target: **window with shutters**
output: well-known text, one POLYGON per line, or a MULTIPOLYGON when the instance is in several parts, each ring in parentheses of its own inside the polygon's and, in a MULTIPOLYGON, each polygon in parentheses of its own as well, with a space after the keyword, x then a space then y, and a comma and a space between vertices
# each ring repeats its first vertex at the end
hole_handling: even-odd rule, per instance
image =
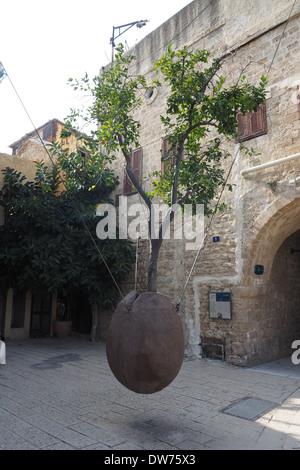
MULTIPOLYGON (((138 149, 134 150, 130 156, 130 166, 136 179, 139 183, 141 183, 142 175, 142 162, 143 154, 142 147, 138 149)), ((124 172, 124 179, 123 194, 127 196, 137 193, 137 192, 128 176, 125 167, 124 172)))
POLYGON ((262 103, 259 107, 256 112, 251 112, 244 115, 240 113, 237 115, 239 138, 237 139, 241 141, 246 141, 262 135, 267 134, 267 126, 266 105, 262 103))
MULTIPOLYGON (((161 173, 164 174, 164 173, 167 169, 171 170, 175 163, 175 158, 174 151, 170 153, 171 147, 171 143, 170 145, 169 140, 166 136, 166 138, 162 138, 161 153, 162 158, 161 161, 161 173)), ((178 148, 175 148, 175 154, 177 149, 178 148)))
POLYGON ((170 154, 167 158, 168 153, 170 150, 170 146, 168 138, 162 138, 161 153, 162 158, 161 159, 161 172, 163 175, 166 169, 171 169, 171 167, 174 161, 174 155, 170 154))

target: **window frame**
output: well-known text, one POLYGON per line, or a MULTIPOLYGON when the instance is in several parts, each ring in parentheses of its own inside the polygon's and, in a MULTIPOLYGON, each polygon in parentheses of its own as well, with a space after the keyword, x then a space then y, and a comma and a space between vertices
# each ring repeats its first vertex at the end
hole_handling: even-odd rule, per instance
POLYGON ((266 102, 258 106, 257 111, 248 112, 244 116, 242 113, 238 113, 237 118, 237 130, 239 134, 237 141, 244 142, 267 134, 268 130, 267 123, 266 102), (255 118, 255 122, 253 121, 253 117, 255 118), (247 133, 244 132, 247 130, 247 133))
MULTIPOLYGON (((139 184, 141 184, 142 174, 143 151, 142 147, 138 147, 140 148, 134 150, 131 154, 129 158, 130 158, 130 166, 139 184)), ((126 167, 124 168, 123 189, 123 195, 126 196, 130 196, 137 193, 138 191, 134 187, 132 183, 127 174, 126 167)))

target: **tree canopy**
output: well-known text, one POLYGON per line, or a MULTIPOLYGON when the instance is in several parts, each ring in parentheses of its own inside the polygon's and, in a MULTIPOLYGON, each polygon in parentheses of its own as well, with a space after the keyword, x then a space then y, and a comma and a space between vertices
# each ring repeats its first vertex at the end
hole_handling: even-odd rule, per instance
MULTIPOLYGON (((226 80, 221 73, 223 62, 217 58, 211 58, 208 50, 191 51, 187 46, 175 51, 171 43, 167 48, 165 54, 155 63, 153 71, 157 73, 157 77, 148 84, 146 76, 135 74, 134 54, 125 53, 122 45, 118 46, 115 61, 91 81, 87 74, 80 80, 70 79, 70 85, 91 93, 92 103, 83 114, 76 111, 72 112, 71 121, 75 124, 77 117, 96 124, 96 129, 93 133, 93 138, 104 145, 107 155, 112 159, 121 153, 124 159, 127 175, 149 209, 157 196, 169 205, 178 204, 204 204, 206 216, 213 213, 213 201, 217 200, 220 189, 227 186, 232 191, 231 185, 226 181, 224 161, 231 153, 223 145, 225 141, 238 141, 237 122, 237 115, 255 111, 265 101, 267 77, 262 76, 256 86, 247 82, 246 76, 241 72, 238 82, 226 87, 226 80), (164 115, 158 116, 164 129, 164 137, 168 139, 169 147, 168 151, 160 156, 164 167, 163 171, 158 170, 149 175, 152 185, 151 191, 146 191, 145 186, 136 178, 131 165, 131 155, 134 149, 142 146, 140 135, 141 127, 146 124, 136 118, 136 111, 143 105, 145 93, 150 90, 158 89, 164 85, 168 91, 164 115)), ((148 268, 148 291, 157 291, 157 260, 163 237, 161 224, 159 238, 151 240, 151 252, 148 268)), ((240 145, 240 148, 251 155, 254 151, 240 145)), ((226 206, 221 202, 217 207, 221 210, 226 206)), ((150 212, 149 228, 151 225, 151 210, 150 212)))
POLYGON ((5 225, 0 228, 0 281, 2 286, 11 287, 20 291, 29 290, 33 292, 44 290, 50 292, 58 291, 63 296, 69 294, 75 289, 82 289, 87 295, 91 303, 96 302, 103 307, 113 305, 120 295, 102 259, 107 263, 116 281, 119 282, 131 271, 133 263, 133 249, 129 242, 124 240, 99 240, 96 236, 96 226, 99 219, 96 215, 96 208, 98 204, 110 201, 109 194, 115 188, 117 181, 112 172, 106 165, 107 161, 97 150, 90 138, 78 152, 70 152, 58 143, 53 143, 51 153, 57 157, 50 166, 38 161, 35 164, 35 176, 32 182, 14 168, 4 168, 4 184, 0 194, 0 204, 5 210, 5 225), (89 154, 88 158, 82 160, 82 150, 89 154))

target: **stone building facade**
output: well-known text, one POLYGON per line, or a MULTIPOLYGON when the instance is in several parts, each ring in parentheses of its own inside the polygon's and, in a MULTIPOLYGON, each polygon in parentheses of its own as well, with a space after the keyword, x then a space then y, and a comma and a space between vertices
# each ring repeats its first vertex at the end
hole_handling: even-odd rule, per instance
POLYGON ((75 133, 71 133, 71 135, 61 139, 61 132, 65 127, 65 123, 57 119, 52 119, 33 131, 25 135, 9 146, 12 150, 12 155, 18 156, 19 160, 36 161, 37 159, 42 160, 51 164, 48 153, 46 149, 50 148, 52 142, 60 142, 63 148, 68 148, 70 152, 74 151, 80 144, 76 138, 75 133))
MULTIPOLYGON (((131 52, 136 56, 133 73, 145 74, 149 81, 154 78, 153 67, 171 41, 176 50, 186 45, 191 49, 208 49, 213 57, 223 58, 222 75, 226 77, 228 85, 235 83, 243 70, 249 82, 257 85, 261 76, 268 74, 268 92, 266 102, 266 126, 263 132, 246 141, 245 145, 253 147, 259 155, 251 158, 239 152, 239 147, 235 142, 227 143, 231 156, 224 165, 227 173, 234 159, 229 181, 235 186, 233 192, 223 194, 228 209, 214 218, 211 229, 198 259, 179 311, 185 335, 186 353, 221 358, 232 364, 247 366, 276 359, 292 353, 292 342, 300 338, 300 252, 300 173, 300 100, 299 96, 300 74, 300 4, 290 0, 194 0, 134 47, 131 52), (225 308, 226 314, 215 315, 215 308, 225 308), (219 243, 212 242, 215 236, 221 237, 219 243), (263 273, 258 273, 259 265, 264 267, 263 273)), ((141 121, 140 143, 142 150, 141 168, 144 178, 153 171, 160 169, 163 129, 159 117, 163 113, 168 91, 164 85, 150 99, 146 99, 136 118, 141 121)), ((182 243, 170 240, 164 242, 159 262, 158 291, 168 296, 175 305, 178 301, 195 257, 195 252, 186 252, 182 243)), ((145 289, 149 243, 144 241, 138 248, 137 288, 141 291, 145 289)), ((124 161, 120 158, 115 165, 115 173, 124 181, 124 161)), ((134 287, 134 274, 123 287, 126 292, 134 287)), ((129 197, 130 202, 140 202, 138 196, 129 197)), ((146 180, 146 189, 150 189, 152 181, 146 180)))

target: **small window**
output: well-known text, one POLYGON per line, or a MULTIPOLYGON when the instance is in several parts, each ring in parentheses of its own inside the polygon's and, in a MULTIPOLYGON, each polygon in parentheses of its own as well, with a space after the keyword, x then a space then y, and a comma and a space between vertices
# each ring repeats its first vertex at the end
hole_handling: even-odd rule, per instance
MULTIPOLYGON (((143 154, 142 147, 138 149, 134 150, 130 156, 130 166, 132 170, 135 177, 139 183, 141 183, 142 175, 142 162, 143 154)), ((137 192, 128 176, 125 167, 124 172, 124 181, 123 194, 127 196, 137 193, 137 192)))
POLYGON ((151 99, 154 93, 154 89, 151 87, 147 89, 145 93, 145 97, 147 101, 148 99, 149 101, 150 97, 151 99))
POLYGON ((237 117, 239 137, 238 140, 242 141, 246 141, 262 135, 267 134, 267 126, 266 107, 265 103, 259 106, 256 112, 250 112, 245 115, 239 113, 237 117))

